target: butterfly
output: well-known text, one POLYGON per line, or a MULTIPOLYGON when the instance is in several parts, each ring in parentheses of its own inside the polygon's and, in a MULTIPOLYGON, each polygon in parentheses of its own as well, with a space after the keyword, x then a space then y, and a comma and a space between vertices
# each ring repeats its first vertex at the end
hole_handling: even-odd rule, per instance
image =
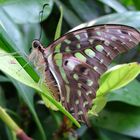
POLYGON ((88 122, 88 112, 91 108, 94 103, 93 101, 96 97, 96 92, 99 87, 98 81, 101 75, 106 71, 108 66, 115 57, 121 53, 126 51, 136 46, 140 41, 140 32, 134 28, 129 26, 124 25, 110 24, 105 24, 103 25, 98 25, 84 28, 74 31, 68 33, 56 40, 46 48, 41 44, 39 40, 34 40, 32 44, 33 48, 30 57, 33 61, 36 66, 41 72, 46 83, 48 85, 56 100, 61 102, 67 111, 68 111, 72 114, 74 118, 85 123, 88 122))

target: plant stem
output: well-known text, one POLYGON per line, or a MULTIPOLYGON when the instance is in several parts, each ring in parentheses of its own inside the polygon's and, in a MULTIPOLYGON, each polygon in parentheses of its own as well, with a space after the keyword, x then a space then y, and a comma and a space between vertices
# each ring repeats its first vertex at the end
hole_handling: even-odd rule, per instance
POLYGON ((0 105, 0 117, 7 126, 14 132, 15 132, 17 137, 21 140, 33 140, 31 138, 27 136, 25 132, 18 126, 6 112, 5 109, 3 109, 0 105))

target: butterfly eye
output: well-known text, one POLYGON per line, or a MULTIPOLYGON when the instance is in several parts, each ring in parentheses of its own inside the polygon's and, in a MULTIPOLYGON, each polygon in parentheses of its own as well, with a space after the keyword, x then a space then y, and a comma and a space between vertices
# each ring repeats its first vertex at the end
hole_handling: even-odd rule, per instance
POLYGON ((34 40, 32 43, 33 48, 40 48, 41 47, 41 43, 37 40, 34 40))
POLYGON ((38 48, 39 46, 38 42, 34 42, 33 46, 34 48, 38 48))

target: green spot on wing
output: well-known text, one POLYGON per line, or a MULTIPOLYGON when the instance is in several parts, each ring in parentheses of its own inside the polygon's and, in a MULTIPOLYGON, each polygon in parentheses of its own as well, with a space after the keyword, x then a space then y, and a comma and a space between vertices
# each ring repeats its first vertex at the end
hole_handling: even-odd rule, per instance
POLYGON ((56 55, 55 53, 54 59, 56 63, 56 64, 58 67, 60 72, 63 79, 66 83, 69 83, 66 76, 65 72, 62 66, 62 53, 57 53, 56 55))
POLYGON ((79 40, 80 40, 80 35, 77 34, 75 37, 79 40))
POLYGON ((81 91, 79 90, 77 90, 78 95, 81 96, 81 91))
POLYGON ((65 49, 66 52, 71 52, 70 48, 69 47, 68 45, 65 49))
POLYGON ((60 72, 63 79, 67 84, 69 84, 66 74, 63 68, 61 67, 59 67, 60 72))
POLYGON ((68 44, 72 43, 71 42, 71 41, 67 39, 63 40, 68 44))
POLYGON ((62 65, 62 54, 61 53, 57 53, 54 57, 55 63, 56 61, 56 65, 61 67, 62 65))
POLYGON ((94 51, 90 49, 87 49, 84 51, 86 55, 92 58, 95 57, 95 52, 94 51))
POLYGON ((73 77, 76 81, 77 80, 79 79, 79 76, 76 74, 74 74, 73 77))
POLYGON ((90 86, 94 85, 93 84, 93 81, 89 79, 87 81, 87 85, 90 86))
POLYGON ((98 67, 94 66, 93 68, 96 72, 98 68, 98 67))
POLYGON ((62 43, 58 44, 55 48, 55 52, 60 52, 61 44, 62 43))
POLYGON ((75 52, 75 57, 79 59, 84 62, 86 62, 86 57, 82 54, 78 52, 76 54, 75 52))
POLYGON ((68 103, 70 100, 70 87, 67 85, 65 85, 66 90, 67 94, 67 95, 66 99, 68 103))
POLYGON ((100 52, 102 52, 104 48, 102 45, 98 45, 94 47, 96 48, 96 50, 100 52))
POLYGON ((79 43, 75 46, 79 49, 81 48, 81 47, 79 43))
POLYGON ((100 36, 101 34, 101 32, 97 31, 96 34, 100 36))

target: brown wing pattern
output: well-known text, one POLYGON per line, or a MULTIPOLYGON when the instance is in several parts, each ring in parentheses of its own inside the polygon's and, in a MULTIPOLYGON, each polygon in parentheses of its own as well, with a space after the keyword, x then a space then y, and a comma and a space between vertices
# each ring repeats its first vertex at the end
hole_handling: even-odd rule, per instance
POLYGON ((118 25, 101 25, 99 26, 95 26, 75 31, 67 34, 62 37, 54 42, 49 47, 51 51, 51 55, 47 56, 49 67, 58 85, 60 93, 60 99, 62 103, 68 111, 72 113, 75 118, 82 121, 87 122, 87 111, 91 108, 92 104, 92 100, 96 97, 96 92, 98 88, 98 80, 101 74, 107 70, 107 67, 111 62, 117 55, 130 49, 136 46, 140 41, 140 34, 137 30, 133 28, 128 26, 118 25))

